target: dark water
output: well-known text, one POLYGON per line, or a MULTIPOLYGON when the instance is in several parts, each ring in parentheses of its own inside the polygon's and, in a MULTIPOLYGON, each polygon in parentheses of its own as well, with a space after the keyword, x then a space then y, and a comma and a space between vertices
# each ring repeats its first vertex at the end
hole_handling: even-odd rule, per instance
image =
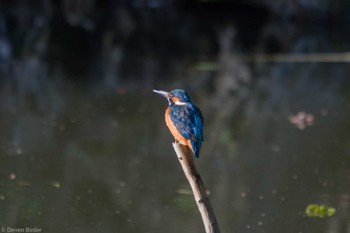
MULTIPOLYGON (((2 50, 0 101, 0 226, 5 228, 4 232, 18 229, 37 228, 44 232, 204 232, 199 214, 189 188, 171 145, 172 139, 164 123, 164 111, 168 102, 151 92, 154 88, 169 90, 180 87, 187 89, 205 116, 205 139, 200 156, 196 163, 207 188, 222 232, 282 232, 286 233, 323 232, 350 232, 350 108, 349 75, 350 67, 348 63, 245 63, 232 56, 241 43, 234 40, 235 26, 216 26, 217 30, 199 37, 180 51, 168 46, 167 38, 157 38, 166 45, 142 43, 142 38, 150 38, 146 32, 135 29, 141 39, 137 41, 127 38, 125 43, 108 44, 110 34, 104 31, 105 45, 97 48, 84 39, 83 53, 70 50, 63 42, 46 35, 63 29, 50 25, 50 31, 45 31, 44 23, 37 44, 19 46, 12 39, 13 33, 1 38, 3 49, 10 44, 10 53, 2 50), (316 203, 336 208, 335 216, 321 218, 310 218, 305 215, 306 206, 316 203), (218 65, 214 70, 198 70, 196 63, 210 59, 218 65), (217 39, 215 45, 205 46, 212 33, 217 39), (206 49, 201 55, 196 49, 199 40, 206 49), (135 43, 143 53, 135 53, 135 43), (84 46, 91 48, 87 54, 84 46)), ((345 34, 339 40, 332 36, 342 34, 341 30, 325 31, 319 27, 309 30, 302 27, 279 24, 268 24, 262 29, 260 40, 253 48, 257 51, 268 49, 270 44, 280 52, 295 53, 302 52, 347 51, 349 46, 345 34)), ((180 23, 179 30, 186 35, 186 30, 196 34, 191 28, 186 28, 180 23)), ((24 38, 33 36, 24 30, 24 38)))

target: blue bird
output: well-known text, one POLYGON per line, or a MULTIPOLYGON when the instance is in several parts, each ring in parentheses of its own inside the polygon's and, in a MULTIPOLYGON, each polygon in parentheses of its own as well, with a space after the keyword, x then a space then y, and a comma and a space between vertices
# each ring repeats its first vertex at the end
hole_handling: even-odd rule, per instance
POLYGON ((184 145, 189 147, 193 153, 198 159, 199 153, 203 140, 203 129, 204 121, 203 116, 199 108, 193 104, 190 97, 185 90, 181 89, 176 89, 169 92, 158 90, 154 90, 152 91, 162 96, 167 98, 169 105, 165 113, 165 121, 167 126, 174 137, 176 142, 177 141, 184 145))

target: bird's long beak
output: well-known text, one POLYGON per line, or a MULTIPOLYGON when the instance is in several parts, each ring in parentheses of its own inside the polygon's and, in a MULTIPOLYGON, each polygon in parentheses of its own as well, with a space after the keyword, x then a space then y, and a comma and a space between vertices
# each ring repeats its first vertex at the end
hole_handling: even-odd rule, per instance
POLYGON ((154 90, 152 91, 162 96, 167 98, 171 98, 171 94, 168 92, 160 90, 154 90))

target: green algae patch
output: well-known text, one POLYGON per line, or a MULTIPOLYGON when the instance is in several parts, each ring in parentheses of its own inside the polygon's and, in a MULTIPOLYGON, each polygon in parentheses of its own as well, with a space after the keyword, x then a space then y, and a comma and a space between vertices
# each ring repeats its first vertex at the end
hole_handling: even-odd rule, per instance
POLYGON ((323 205, 315 204, 311 204, 307 206, 305 210, 305 214, 309 217, 320 217, 318 218, 330 217, 334 215, 336 211, 336 209, 332 207, 330 207, 323 205))

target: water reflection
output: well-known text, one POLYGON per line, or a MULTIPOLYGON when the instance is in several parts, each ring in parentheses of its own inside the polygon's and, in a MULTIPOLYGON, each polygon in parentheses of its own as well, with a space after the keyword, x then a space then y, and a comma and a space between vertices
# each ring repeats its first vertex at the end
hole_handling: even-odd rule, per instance
MULTIPOLYGON (((76 85, 52 88, 55 92, 40 93, 41 97, 4 90, 1 97, 1 130, 2 134, 1 157, 1 224, 7 226, 39 226, 48 232, 92 232, 97 231, 116 232, 192 232, 201 229, 201 224, 192 196, 180 193, 178 189, 189 189, 171 148, 171 138, 163 122, 163 111, 166 105, 150 92, 146 94, 133 93, 97 95, 90 89, 83 89, 76 85)), ((220 99, 221 92, 204 93, 193 89, 192 93, 206 116, 206 137, 202 156, 197 163, 208 188, 223 231, 282 231, 290 232, 311 230, 347 232, 341 228, 346 225, 349 212, 348 179, 349 161, 347 154, 348 135, 346 128, 349 116, 345 87, 349 83, 335 79, 303 78, 294 75, 273 81, 274 77, 259 80, 241 104, 235 104, 238 95, 233 95, 220 105, 205 104, 209 95, 220 99), (334 206, 337 210, 336 215, 328 219, 310 219, 305 217, 304 210, 307 205, 316 202, 334 206), (315 114, 315 124, 302 130, 289 123, 289 117, 301 109, 315 114), (233 109, 229 112, 219 109, 225 106, 233 109)), ((329 71, 342 66, 319 66, 329 71)))
MULTIPOLYGON (((196 232, 202 231, 201 221, 192 196, 185 193, 189 188, 171 146, 172 138, 165 126, 163 117, 166 104, 150 91, 157 86, 168 91, 175 87, 186 87, 205 115, 205 137, 201 157, 196 161, 210 195, 222 232, 349 232, 349 159, 348 154, 349 82, 345 76, 350 72, 347 64, 294 63, 246 64, 233 55, 236 47, 234 26, 224 26, 217 34, 218 53, 214 55, 220 69, 213 71, 198 71, 194 65, 199 58, 208 58, 211 51, 206 56, 180 51, 174 55, 162 54, 167 47, 141 44, 144 53, 135 55, 131 45, 136 42, 130 39, 126 44, 111 43, 111 34, 104 32, 105 45, 94 49, 100 51, 96 57, 85 54, 75 57, 59 49, 62 41, 48 43, 47 31, 42 29, 41 43, 48 48, 20 57, 8 57, 1 61, 0 124, 1 143, 0 150, 0 225, 13 228, 38 227, 44 232, 196 232), (321 203, 336 208, 336 214, 330 218, 312 219, 305 216, 305 208, 312 203, 321 203), (291 123, 289 119, 302 111, 314 117, 313 124, 300 128, 291 123), (48 56, 50 60, 43 59, 41 51, 48 56), (156 46, 158 51, 146 50, 156 46), (86 55, 85 61, 79 59, 86 55)), ((325 38, 322 33, 310 38, 308 33, 298 36, 292 27, 288 40, 275 36, 284 50, 297 52, 322 50, 317 42, 325 38)), ((263 35, 271 38, 271 27, 281 27, 266 25, 263 35)), ((265 39, 254 49, 263 51, 265 39)), ((325 39, 324 45, 333 46, 332 42, 325 39)))

